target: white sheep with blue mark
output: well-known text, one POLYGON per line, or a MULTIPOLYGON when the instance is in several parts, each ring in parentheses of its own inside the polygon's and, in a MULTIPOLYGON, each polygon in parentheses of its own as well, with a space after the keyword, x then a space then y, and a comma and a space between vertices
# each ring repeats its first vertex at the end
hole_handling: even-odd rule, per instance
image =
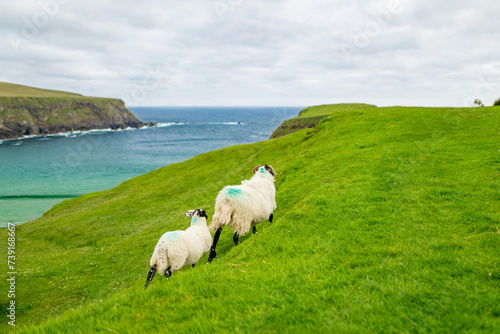
POLYGON ((174 271, 191 264, 193 268, 200 258, 210 249, 211 241, 211 235, 207 226, 207 215, 204 210, 200 209, 187 211, 186 216, 192 217, 190 227, 183 231, 174 231, 166 232, 159 240, 156 246, 150 261, 150 268, 145 286, 146 287, 150 284, 154 276, 157 271, 169 278, 174 271))
POLYGON ((253 175, 251 179, 242 181, 241 185, 229 186, 224 187, 219 193, 216 199, 215 210, 212 221, 209 227, 211 231, 215 233, 209 257, 209 262, 215 258, 216 254, 216 246, 221 232, 224 226, 229 226, 234 232, 233 240, 236 246, 239 242, 239 236, 246 235, 252 226, 254 234, 256 231, 255 225, 267 219, 272 223, 273 217, 273 211, 276 209, 274 177, 276 173, 271 165, 260 165, 253 168, 253 175))

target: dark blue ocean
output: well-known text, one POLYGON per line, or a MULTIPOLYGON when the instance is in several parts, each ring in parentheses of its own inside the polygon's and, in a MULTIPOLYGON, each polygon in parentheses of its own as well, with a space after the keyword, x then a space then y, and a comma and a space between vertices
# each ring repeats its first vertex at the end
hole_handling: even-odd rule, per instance
POLYGON ((55 135, 0 141, 0 226, 5 226, 7 222, 23 223, 37 218, 54 205, 64 200, 92 192, 110 189, 131 178, 170 164, 183 161, 199 154, 233 145, 251 143, 266 140, 283 121, 296 116, 303 107, 137 107, 129 109, 143 122, 158 122, 157 126, 138 129, 130 129, 118 131, 106 130, 67 133, 55 135))

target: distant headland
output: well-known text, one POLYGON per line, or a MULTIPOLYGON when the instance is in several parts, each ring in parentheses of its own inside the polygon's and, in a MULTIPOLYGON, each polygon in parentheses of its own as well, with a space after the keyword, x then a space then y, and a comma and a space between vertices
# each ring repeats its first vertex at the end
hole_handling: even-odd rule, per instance
POLYGON ((8 83, 0 82, 0 139, 14 139, 29 135, 41 135, 72 131, 82 131, 96 129, 124 129, 130 127, 136 128, 153 124, 145 124, 135 117, 125 106, 124 102, 119 99, 89 97, 78 94, 60 91, 43 89, 8 83))

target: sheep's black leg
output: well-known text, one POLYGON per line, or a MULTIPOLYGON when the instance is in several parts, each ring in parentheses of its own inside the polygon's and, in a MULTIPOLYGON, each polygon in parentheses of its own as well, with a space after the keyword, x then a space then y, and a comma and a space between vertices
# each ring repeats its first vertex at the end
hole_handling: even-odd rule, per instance
POLYGON ((170 266, 169 265, 164 274, 167 279, 172 276, 172 272, 170 268, 172 267, 170 266))
POLYGON ((223 226, 221 226, 215 233, 212 246, 211 245, 211 250, 209 255, 208 262, 211 262, 216 256, 216 246, 218 242, 223 226))
POLYGON ((155 274, 157 269, 157 265, 156 264, 152 266, 148 272, 147 279, 145 284, 145 288, 149 287, 148 286, 151 282, 155 274))
POLYGON ((196 264, 192 264, 193 269, 194 268, 196 264))
POLYGON ((234 232, 233 238, 234 244, 237 245, 239 244, 239 238, 238 240, 239 236, 237 232, 235 234, 234 232))
POLYGON ((257 232, 256 227, 257 226, 253 226, 253 234, 255 234, 257 232))
POLYGON ((271 223, 272 223, 273 219, 273 215, 272 213, 269 217, 268 221, 271 223))

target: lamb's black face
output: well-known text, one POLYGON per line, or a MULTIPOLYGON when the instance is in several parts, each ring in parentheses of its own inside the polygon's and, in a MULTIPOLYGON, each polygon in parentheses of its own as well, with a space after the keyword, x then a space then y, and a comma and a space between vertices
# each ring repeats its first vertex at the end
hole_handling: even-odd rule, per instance
POLYGON ((203 209, 198 209, 194 210, 193 216, 196 217, 203 217, 207 219, 208 219, 208 217, 206 213, 203 209))
POLYGON ((208 217, 206 213, 203 209, 196 209, 194 210, 190 210, 184 214, 187 216, 190 217, 204 217, 208 219, 208 217))

